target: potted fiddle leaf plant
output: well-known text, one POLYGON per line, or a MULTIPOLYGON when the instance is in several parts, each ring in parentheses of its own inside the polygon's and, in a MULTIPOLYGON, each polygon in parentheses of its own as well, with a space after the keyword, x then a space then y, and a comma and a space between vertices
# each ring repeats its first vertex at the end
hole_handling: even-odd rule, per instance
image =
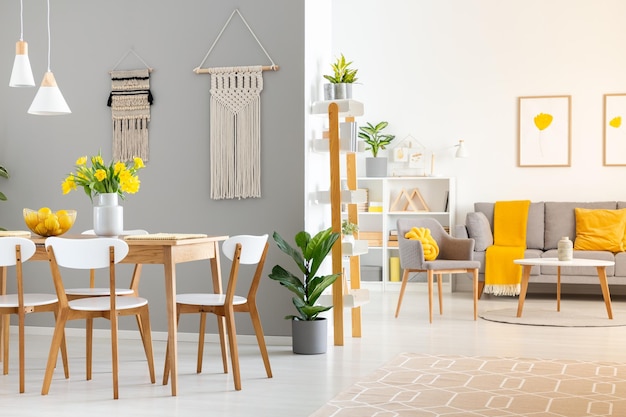
POLYGON ((347 99, 352 98, 352 84, 356 82, 358 69, 352 68, 353 61, 347 61, 344 55, 342 54, 331 66, 333 73, 332 75, 323 75, 324 78, 329 81, 330 84, 324 84, 324 100, 347 99))
POLYGON ((371 151, 372 157, 366 158, 366 176, 371 177, 383 177, 387 176, 387 158, 378 156, 380 150, 385 150, 387 145, 388 145, 395 139, 395 135, 382 133, 383 130, 388 127, 388 122, 382 121, 374 125, 368 122, 367 121, 366 126, 359 127, 358 137, 364 140, 367 145, 365 149, 371 151))
POLYGON ((327 287, 333 284, 341 274, 317 275, 320 267, 339 237, 340 233, 332 232, 332 227, 318 232, 314 237, 305 231, 298 232, 295 236, 296 250, 275 231, 272 237, 280 250, 291 257, 299 271, 296 275, 279 265, 274 266, 269 277, 295 294, 292 300, 298 314, 285 316, 292 322, 293 353, 301 354, 318 354, 325 353, 327 348, 327 319, 318 315, 329 310, 333 307, 318 305, 317 301, 327 287))

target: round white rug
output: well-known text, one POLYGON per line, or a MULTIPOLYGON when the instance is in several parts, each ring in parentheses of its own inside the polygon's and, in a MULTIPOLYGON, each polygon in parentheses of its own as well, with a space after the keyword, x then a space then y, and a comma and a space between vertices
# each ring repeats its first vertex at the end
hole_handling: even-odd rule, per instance
POLYGON ((535 307, 528 305, 524 306, 522 317, 516 317, 517 311, 517 307, 485 311, 479 313, 479 317, 485 320, 510 324, 544 326, 569 327, 597 327, 620 326, 626 326, 626 311, 613 309, 613 319, 609 319, 603 303, 599 309, 576 309, 572 308, 568 309, 561 306, 561 312, 556 311, 556 307, 549 308, 535 307))

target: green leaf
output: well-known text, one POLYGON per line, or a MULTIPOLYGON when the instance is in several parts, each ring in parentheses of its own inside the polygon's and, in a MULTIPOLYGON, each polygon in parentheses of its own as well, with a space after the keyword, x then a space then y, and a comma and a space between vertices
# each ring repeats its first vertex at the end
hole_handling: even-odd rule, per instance
POLYGON ((7 201, 7 198, 4 193, 0 192, 0 201, 7 201))

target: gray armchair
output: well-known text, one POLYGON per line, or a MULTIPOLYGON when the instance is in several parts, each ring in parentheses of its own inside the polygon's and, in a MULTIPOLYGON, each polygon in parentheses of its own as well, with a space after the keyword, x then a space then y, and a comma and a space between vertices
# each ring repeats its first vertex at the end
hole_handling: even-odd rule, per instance
POLYGON ((432 324, 433 311, 432 307, 433 299, 433 276, 437 275, 440 314, 443 314, 442 301, 442 274, 473 273, 473 288, 474 320, 477 320, 477 303, 479 291, 478 284, 478 273, 481 262, 473 260, 474 239, 468 239, 454 238, 446 232, 438 221, 432 218, 406 218, 397 220, 398 243, 400 264, 403 271, 402 282, 395 316, 398 317, 402 301, 410 273, 415 272, 426 272, 428 281, 429 313, 429 319, 432 324), (434 261, 425 261, 422 243, 418 240, 406 239, 404 235, 414 227, 422 227, 430 229, 433 238, 439 246, 439 254, 434 261))

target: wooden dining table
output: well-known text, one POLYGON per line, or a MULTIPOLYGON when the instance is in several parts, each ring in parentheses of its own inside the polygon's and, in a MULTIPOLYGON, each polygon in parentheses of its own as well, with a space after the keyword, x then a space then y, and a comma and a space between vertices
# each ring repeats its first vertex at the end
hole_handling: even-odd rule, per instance
MULTIPOLYGON (((129 254, 120 262, 131 264, 160 264, 164 266, 165 289, 168 329, 168 348, 170 363, 171 396, 177 396, 177 331, 176 308, 176 264, 202 260, 210 260, 210 266, 213 284, 214 292, 222 293, 222 285, 219 249, 219 242, 226 240, 227 236, 188 237, 192 235, 174 234, 171 238, 151 239, 149 234, 145 239, 125 239, 129 246, 129 254)), ((45 248, 45 237, 34 236, 30 238, 36 243, 37 249, 31 260, 49 260, 45 248)), ((84 234, 75 237, 85 238, 84 234)), ((69 238, 73 236, 63 236, 69 238)))

